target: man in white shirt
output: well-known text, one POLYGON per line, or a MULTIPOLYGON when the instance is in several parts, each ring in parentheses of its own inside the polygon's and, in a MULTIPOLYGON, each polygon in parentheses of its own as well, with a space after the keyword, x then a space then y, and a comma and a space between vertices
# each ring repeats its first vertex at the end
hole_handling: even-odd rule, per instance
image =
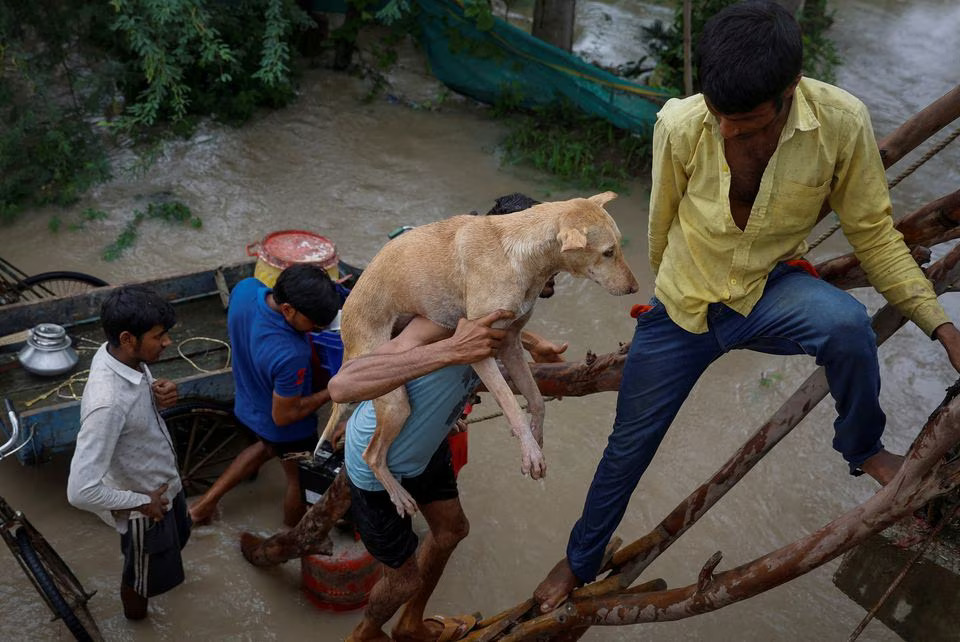
POLYGON ((171 341, 167 332, 176 322, 173 307, 153 291, 140 285, 117 288, 105 300, 101 309, 101 321, 107 340, 94 356, 81 402, 81 424, 72 461, 67 491, 70 504, 97 514, 120 533, 124 562, 121 585, 121 599, 127 619, 145 619, 148 598, 178 586, 185 579, 180 552, 190 535, 190 526, 174 446, 158 409, 175 404, 177 396, 175 383, 153 378, 146 364, 155 362, 171 341))

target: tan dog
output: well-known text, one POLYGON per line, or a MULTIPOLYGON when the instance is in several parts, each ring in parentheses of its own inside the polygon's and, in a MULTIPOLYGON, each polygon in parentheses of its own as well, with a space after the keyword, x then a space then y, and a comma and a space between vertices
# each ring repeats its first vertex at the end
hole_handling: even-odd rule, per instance
MULTIPOLYGON (((509 329, 497 356, 526 400, 531 418, 529 423, 492 357, 472 365, 501 408, 513 433, 521 442, 522 472, 539 480, 546 472, 541 449, 544 403, 523 354, 519 336, 548 277, 560 271, 595 281, 614 296, 637 292, 638 283, 622 256, 619 228, 602 206, 617 196, 611 191, 591 197, 543 203, 513 215, 490 217, 463 215, 418 227, 388 242, 368 265, 343 307, 341 327, 345 361, 370 352, 390 339, 394 330, 417 314, 447 328, 455 328, 460 318, 478 318, 500 308, 514 312, 514 318, 497 321, 494 326, 509 329)), ((378 425, 363 457, 402 515, 417 511, 416 503, 387 469, 387 451, 411 412, 404 386, 373 400, 378 425)), ((321 440, 328 440, 341 412, 336 404, 321 440)))

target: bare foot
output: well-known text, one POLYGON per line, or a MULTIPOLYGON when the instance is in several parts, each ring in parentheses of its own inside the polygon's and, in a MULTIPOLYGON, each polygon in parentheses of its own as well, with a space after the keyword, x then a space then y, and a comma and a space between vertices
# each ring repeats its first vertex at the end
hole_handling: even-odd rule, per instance
POLYGON ((563 602, 574 588, 582 584, 572 571, 566 558, 558 562, 536 589, 534 593, 534 598, 540 605, 540 611, 545 612, 551 611, 563 602))
POLYGON ((861 465, 861 469, 867 474, 883 486, 887 485, 893 478, 899 470, 904 460, 903 456, 894 454, 882 449, 877 453, 868 459, 861 465))
POLYGON ((448 617, 436 615, 417 622, 407 623, 402 619, 392 631, 393 640, 397 642, 432 642, 440 639, 449 640, 460 640, 477 624, 479 614, 472 615, 452 616, 448 617))
POLYGON ((351 633, 346 639, 346 642, 392 642, 390 636, 388 636, 379 628, 371 624, 365 618, 351 633))
POLYGON ((211 507, 204 507, 200 501, 198 501, 188 508, 188 512, 194 526, 207 526, 220 517, 219 507, 216 503, 211 507))

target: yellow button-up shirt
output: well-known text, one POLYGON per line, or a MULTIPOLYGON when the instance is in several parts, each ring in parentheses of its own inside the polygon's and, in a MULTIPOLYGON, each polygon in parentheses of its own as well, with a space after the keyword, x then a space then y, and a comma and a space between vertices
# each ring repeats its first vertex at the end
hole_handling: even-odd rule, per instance
POLYGON ((717 121, 707 108, 702 95, 670 100, 659 113, 654 130, 652 180, 649 220, 649 256, 656 279, 655 291, 673 321, 693 334, 707 332, 706 314, 709 303, 721 302, 746 317, 762 295, 767 276, 776 263, 801 257, 808 249, 805 239, 815 225, 824 200, 837 212, 843 229, 872 285, 905 316, 913 321, 929 336, 937 326, 950 321, 892 222, 892 210, 883 167, 867 109, 863 103, 844 90, 804 77, 799 83, 777 147, 766 168, 745 229, 741 231, 734 222, 729 204, 730 174, 717 121))

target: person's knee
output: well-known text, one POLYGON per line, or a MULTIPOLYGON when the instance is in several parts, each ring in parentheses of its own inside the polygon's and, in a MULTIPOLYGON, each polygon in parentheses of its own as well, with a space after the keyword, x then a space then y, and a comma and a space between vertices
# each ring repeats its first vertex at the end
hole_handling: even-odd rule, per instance
POLYGON ((461 519, 457 519, 434 535, 434 537, 439 547, 446 550, 452 550, 464 539, 469 535, 470 525, 467 519, 464 515, 461 519))
POLYGON ((870 355, 876 353, 876 337, 871 325, 871 321, 864 307, 856 301, 849 305, 839 306, 832 309, 822 317, 825 322, 823 332, 827 337, 830 350, 834 355, 855 358, 859 355, 870 355))

